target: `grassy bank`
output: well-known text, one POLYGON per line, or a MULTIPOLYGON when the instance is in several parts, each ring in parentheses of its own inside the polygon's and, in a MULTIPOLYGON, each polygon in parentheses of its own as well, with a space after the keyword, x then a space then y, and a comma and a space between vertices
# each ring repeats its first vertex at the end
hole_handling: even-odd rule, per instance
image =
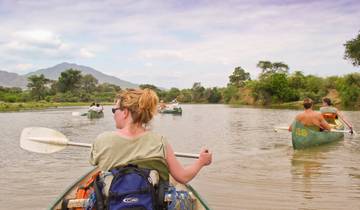
MULTIPOLYGON (((55 102, 48 102, 43 101, 39 102, 35 102, 17 103, 12 103, 0 102, 0 112, 14 111, 27 110, 36 110, 50 108, 54 108, 68 106, 89 106, 90 102, 63 102, 59 103, 55 102)), ((109 102, 105 102, 107 103, 100 103, 103 105, 108 105, 113 104, 109 102)))

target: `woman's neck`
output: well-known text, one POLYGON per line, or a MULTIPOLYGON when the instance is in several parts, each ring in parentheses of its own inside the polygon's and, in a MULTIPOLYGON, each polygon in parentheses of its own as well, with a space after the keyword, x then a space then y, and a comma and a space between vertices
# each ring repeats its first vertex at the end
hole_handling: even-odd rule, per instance
POLYGON ((118 132, 121 136, 133 138, 136 137, 143 135, 146 130, 142 125, 138 124, 131 124, 127 125, 123 128, 118 130, 118 132))

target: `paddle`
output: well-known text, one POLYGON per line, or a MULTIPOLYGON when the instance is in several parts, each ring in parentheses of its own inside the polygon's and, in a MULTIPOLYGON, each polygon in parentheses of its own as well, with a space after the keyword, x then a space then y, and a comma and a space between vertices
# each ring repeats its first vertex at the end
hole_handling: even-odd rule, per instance
POLYGON ((87 116, 87 113, 73 112, 72 111, 72 116, 87 116))
MULTIPOLYGON (((329 132, 344 133, 348 133, 352 134, 351 131, 352 130, 342 130, 332 129, 330 131, 326 131, 324 132, 329 132)), ((287 130, 288 132, 288 127, 274 127, 274 131, 277 132, 280 130, 287 130)), ((354 134, 356 133, 354 132, 353 132, 354 134)))
MULTIPOLYGON (((88 147, 89 149, 91 146, 91 144, 87 143, 72 142, 68 140, 66 136, 60 132, 49 128, 41 127, 28 127, 23 129, 21 134, 20 141, 20 147, 24 149, 32 152, 41 153, 52 153, 60 151, 64 149, 68 146, 88 147)), ((175 153, 176 157, 193 158, 199 158, 199 155, 195 154, 185 153, 175 153)))

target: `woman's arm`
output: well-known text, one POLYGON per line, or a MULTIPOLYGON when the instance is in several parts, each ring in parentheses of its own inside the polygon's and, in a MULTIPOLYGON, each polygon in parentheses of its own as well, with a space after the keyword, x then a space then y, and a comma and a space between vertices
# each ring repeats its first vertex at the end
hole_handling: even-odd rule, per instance
POLYGON ((202 149, 200 153, 199 159, 198 159, 192 164, 188 166, 184 167, 182 165, 177 159, 172 148, 169 143, 168 145, 167 143, 166 154, 166 159, 169 169, 171 175, 172 175, 174 179, 180 183, 185 184, 194 178, 196 175, 201 169, 204 166, 211 164, 212 158, 212 153, 205 149, 202 149))

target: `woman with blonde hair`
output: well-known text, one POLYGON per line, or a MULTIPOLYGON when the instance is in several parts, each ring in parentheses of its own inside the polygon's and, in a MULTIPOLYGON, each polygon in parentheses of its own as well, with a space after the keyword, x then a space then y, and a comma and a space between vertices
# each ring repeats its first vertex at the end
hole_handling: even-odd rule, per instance
POLYGON ((202 148, 199 155, 199 158, 190 165, 185 167, 178 161, 171 146, 164 137, 148 130, 146 126, 153 118, 157 111, 158 98, 155 92, 149 89, 129 89, 121 91, 117 96, 114 107, 112 111, 114 115, 114 119, 117 130, 112 132, 105 132, 99 135, 92 146, 90 161, 91 165, 96 165, 102 170, 107 171, 117 167, 125 166, 129 164, 135 164, 141 167, 153 169, 158 171, 162 179, 169 180, 169 173, 177 181, 184 184, 194 178, 201 168, 210 164, 212 160, 212 154, 207 149, 202 148))

